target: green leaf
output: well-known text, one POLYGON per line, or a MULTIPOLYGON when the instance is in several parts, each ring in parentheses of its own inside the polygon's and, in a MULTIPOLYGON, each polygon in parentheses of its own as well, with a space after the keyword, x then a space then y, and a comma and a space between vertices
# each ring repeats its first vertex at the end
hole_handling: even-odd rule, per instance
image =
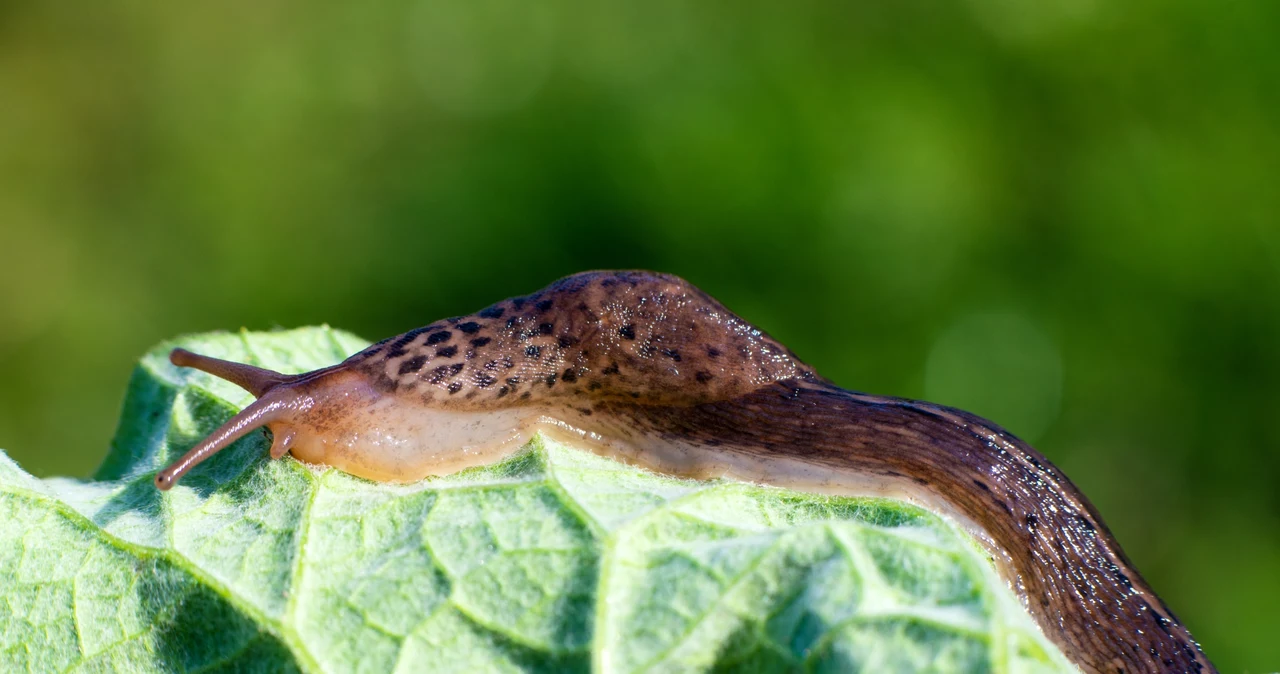
POLYGON ((152 488, 151 475, 252 399, 230 383, 168 365, 166 355, 173 346, 293 373, 334 363, 367 343, 326 327, 284 332, 198 335, 158 346, 143 359, 131 380, 119 430, 95 481, 33 478, 0 454, 0 671, 608 671, 828 671, 1073 672, 1057 649, 1043 638, 975 543, 945 520, 910 505, 884 500, 822 497, 732 482, 697 482, 656 475, 541 438, 498 465, 410 485, 377 484, 290 459, 269 461, 265 432, 253 433, 189 475, 167 495, 152 488))

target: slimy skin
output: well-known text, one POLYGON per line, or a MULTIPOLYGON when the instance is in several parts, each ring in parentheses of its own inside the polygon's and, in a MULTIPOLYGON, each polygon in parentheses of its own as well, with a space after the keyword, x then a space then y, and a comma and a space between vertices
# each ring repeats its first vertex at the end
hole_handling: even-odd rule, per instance
POLYGON ((577 438, 595 451, 663 473, 692 478, 725 477, 826 494, 891 496, 919 503, 952 516, 987 545, 1002 573, 1046 635, 1084 672, 1215 672, 1196 642, 1135 570, 1093 507, 1065 475, 1037 451, 994 424, 962 411, 933 404, 845 391, 822 378, 783 346, 680 278, 647 272, 590 272, 567 277, 532 295, 506 300, 466 317, 443 320, 375 344, 335 366, 300 375, 288 375, 175 350, 170 360, 229 379, 259 398, 154 479, 166 491, 191 468, 250 431, 266 425, 273 433, 272 458, 287 454, 374 480, 408 482, 497 461, 515 451, 536 432, 577 438))

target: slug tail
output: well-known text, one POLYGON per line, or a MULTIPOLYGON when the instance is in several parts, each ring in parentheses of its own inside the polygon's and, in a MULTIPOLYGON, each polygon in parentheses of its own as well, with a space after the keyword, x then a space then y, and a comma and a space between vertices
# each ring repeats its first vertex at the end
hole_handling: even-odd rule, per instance
POLYGON ((280 418, 285 409, 280 394, 274 393, 259 399, 242 410, 170 465, 157 473, 154 480, 156 487, 163 491, 167 491, 183 476, 199 464, 254 430, 280 418))
POLYGON ((200 355, 181 348, 176 348, 170 354, 170 362, 177 366, 195 368, 231 382, 250 392, 255 396, 261 398, 269 389, 292 380, 296 377, 253 366, 200 355))

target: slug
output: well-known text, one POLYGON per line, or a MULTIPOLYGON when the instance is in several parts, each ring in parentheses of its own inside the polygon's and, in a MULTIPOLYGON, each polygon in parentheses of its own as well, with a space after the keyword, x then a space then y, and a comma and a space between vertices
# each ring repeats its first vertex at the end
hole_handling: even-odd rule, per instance
POLYGON ((258 399, 156 476, 155 485, 165 491, 198 464, 253 430, 266 425, 273 437, 269 455, 328 465, 371 480, 405 482, 494 462, 512 453, 536 432, 575 437, 600 453, 665 474, 702 479, 723 477, 825 494, 891 496, 949 514, 977 536, 1045 634, 1084 672, 1214 672, 1213 666, 1190 635, 1134 568, 1089 501, 1065 475, 1037 451, 995 424, 965 412, 931 403, 846 391, 819 376, 792 352, 684 280, 655 272, 586 272, 561 279, 538 293, 500 302, 469 316, 443 320, 372 345, 337 365, 294 376, 174 350, 170 361, 230 380, 258 399))

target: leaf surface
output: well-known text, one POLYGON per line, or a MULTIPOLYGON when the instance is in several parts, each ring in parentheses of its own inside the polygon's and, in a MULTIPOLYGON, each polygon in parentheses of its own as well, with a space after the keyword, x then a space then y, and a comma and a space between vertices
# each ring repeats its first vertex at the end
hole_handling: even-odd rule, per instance
POLYGON ((214 377, 170 366, 166 355, 173 346, 286 372, 302 372, 338 362, 367 342, 323 326, 284 332, 196 335, 159 346, 142 359, 132 378, 117 434, 95 480, 36 479, 0 455, 0 671, 259 671, 356 672, 595 671, 1074 672, 1056 648, 1044 639, 976 544, 946 520, 908 504, 878 499, 831 498, 733 482, 697 482, 656 475, 540 437, 500 464, 409 485, 378 484, 290 459, 269 461, 267 433, 254 432, 194 471, 166 495, 150 483, 153 474, 253 399, 249 394, 214 377))

